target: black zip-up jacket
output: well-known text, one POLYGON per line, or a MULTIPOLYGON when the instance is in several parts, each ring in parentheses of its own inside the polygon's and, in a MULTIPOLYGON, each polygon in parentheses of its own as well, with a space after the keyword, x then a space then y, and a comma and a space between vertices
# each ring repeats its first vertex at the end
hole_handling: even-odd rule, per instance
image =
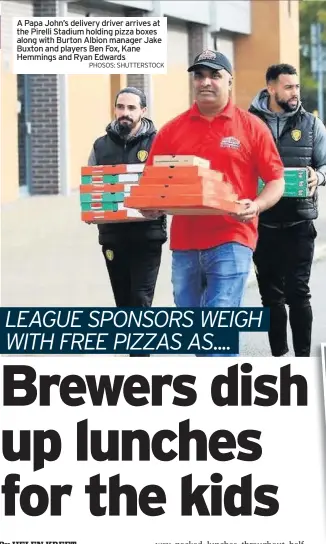
MULTIPOLYGON (((96 139, 88 162, 89 165, 106 165, 143 163, 146 159, 156 134, 156 130, 152 121, 147 118, 143 119, 141 128, 137 135, 126 139, 122 138, 116 130, 114 122, 107 126, 105 135, 96 139), (139 153, 144 150, 147 153, 139 153)), ((150 221, 98 224, 99 238, 99 244, 104 245, 114 245, 122 243, 126 239, 140 243, 146 240, 155 240, 164 243, 167 239, 167 231, 166 216, 163 216, 158 219, 150 221)))
MULTIPOLYGON (((268 94, 266 90, 262 90, 255 98, 249 109, 250 112, 259 117, 269 126, 274 138, 283 163, 285 167, 304 167, 311 166, 317 170, 323 163, 319 164, 315 162, 316 148, 316 127, 317 120, 313 115, 305 111, 300 103, 296 112, 283 115, 281 129, 280 126, 280 117, 267 111, 265 104, 268 94)), ((304 220, 315 220, 318 216, 318 193, 317 189, 312 197, 302 198, 296 198, 282 197, 276 205, 261 214, 259 222, 268 224, 283 223, 295 223, 304 220)))

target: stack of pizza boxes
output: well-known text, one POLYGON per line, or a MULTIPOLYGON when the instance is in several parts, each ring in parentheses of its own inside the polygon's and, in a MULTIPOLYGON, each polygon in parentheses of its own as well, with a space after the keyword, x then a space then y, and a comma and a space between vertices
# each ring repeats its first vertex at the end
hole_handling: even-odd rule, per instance
POLYGON ((211 169, 209 161, 195 156, 179 155, 158 155, 153 157, 153 166, 146 166, 137 186, 132 186, 130 193, 124 200, 125 206, 137 210, 159 210, 171 215, 220 215, 238 213, 241 206, 238 201, 238 195, 234 193, 232 185, 226 181, 222 173, 211 169))
POLYGON ((82 221, 98 223, 107 222, 144 221, 144 217, 138 210, 127 208, 124 203, 125 198, 130 195, 131 187, 137 187, 145 165, 141 164, 93 166, 85 166, 81 168, 80 200, 81 214, 82 221))
MULTIPOLYGON (((308 172, 307 168, 302 167, 300 168, 288 167, 284 169, 284 173, 285 187, 283 195, 284 197, 301 198, 305 198, 309 196, 310 192, 308 181, 308 172)), ((260 193, 265 186, 265 184, 261 178, 259 178, 258 193, 260 193)))

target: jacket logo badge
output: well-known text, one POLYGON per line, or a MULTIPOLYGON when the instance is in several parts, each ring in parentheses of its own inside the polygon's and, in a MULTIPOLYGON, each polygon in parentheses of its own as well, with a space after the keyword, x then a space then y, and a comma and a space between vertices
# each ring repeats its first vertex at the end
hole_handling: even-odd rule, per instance
POLYGON ((297 142, 298 141, 301 139, 301 134, 302 136, 301 130, 297 129, 293 129, 295 130, 292 130, 291 135, 292 139, 297 142))
POLYGON ((147 159, 148 155, 148 152, 145 150, 139 150, 137 154, 137 158, 142 162, 143 162, 147 159))
POLYGON ((114 257, 114 253, 111 249, 107 249, 109 250, 106 250, 105 254, 108 261, 112 261, 114 257))
POLYGON ((215 60, 216 56, 214 52, 210 50, 206 50, 198 56, 197 61, 197 62, 201 60, 215 60))
POLYGON ((227 137, 223 138, 220 144, 221 149, 222 148, 226 148, 239 149, 241 144, 239 140, 237 138, 230 136, 231 137, 227 137))

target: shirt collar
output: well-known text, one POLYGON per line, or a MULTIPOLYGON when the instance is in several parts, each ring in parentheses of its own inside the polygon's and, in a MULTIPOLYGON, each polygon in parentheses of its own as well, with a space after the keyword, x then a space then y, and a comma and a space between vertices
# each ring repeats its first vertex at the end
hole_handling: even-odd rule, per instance
MULTIPOLYGON (((231 100, 231 98, 228 103, 224 109, 218 114, 213 118, 215 119, 221 117, 223 117, 232 118, 234 109, 234 106, 231 100)), ((194 102, 190 109, 190 116, 194 118, 202 117, 201 116, 201 114, 199 110, 198 106, 196 102, 194 102)))

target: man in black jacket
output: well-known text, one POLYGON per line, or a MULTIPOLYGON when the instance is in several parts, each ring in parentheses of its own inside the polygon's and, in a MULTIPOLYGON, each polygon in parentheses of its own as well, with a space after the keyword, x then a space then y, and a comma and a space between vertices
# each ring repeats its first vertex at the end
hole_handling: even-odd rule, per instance
POLYGON ((316 232, 314 221, 318 215, 318 186, 325 185, 326 163, 326 130, 321 120, 304 110, 300 100, 300 87, 296 68, 287 64, 269 66, 266 75, 267 88, 259 92, 248 110, 262 119, 269 127, 273 135, 285 167, 303 167, 308 169, 310 196, 305 198, 282 197, 276 205, 260 215, 258 244, 254 256, 257 279, 263 305, 270 308, 270 324, 269 339, 272 356, 283 356, 288 352, 286 303, 289 307, 289 316, 295 357, 310 357, 313 316, 310 301, 311 296, 309 285, 312 261, 313 261, 316 232))
MULTIPOLYGON (((161 261, 162 246, 167 240, 166 216, 157 219, 132 222, 98 224, 99 240, 109 275, 114 296, 117 307, 151 307, 161 261)), ((146 111, 146 97, 142 90, 131 87, 127 87, 118 93, 115 103, 115 119, 107 126, 105 135, 95 139, 88 162, 89 165, 107 165, 145 163, 148 154, 156 134, 156 130, 151 120, 145 117, 146 111)))

